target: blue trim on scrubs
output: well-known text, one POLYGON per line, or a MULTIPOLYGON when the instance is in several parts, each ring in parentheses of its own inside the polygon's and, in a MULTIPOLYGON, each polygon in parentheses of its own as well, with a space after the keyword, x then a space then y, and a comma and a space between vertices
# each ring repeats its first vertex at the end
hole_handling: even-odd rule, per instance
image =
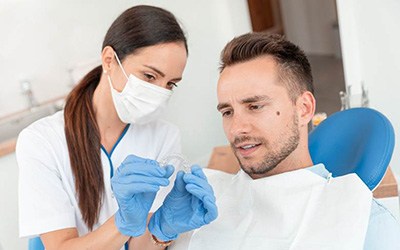
MULTIPOLYGON (((114 145, 109 154, 108 153, 106 149, 105 149, 103 145, 101 145, 101 149, 106 155, 109 161, 110 167, 110 178, 112 178, 113 177, 114 169, 111 159, 112 154, 115 149, 126 133, 130 126, 130 124, 127 124, 127 125, 115 144, 114 145)), ((126 242, 124 246, 125 250, 127 250, 129 249, 128 242, 126 242)))
POLYGON ((113 177, 114 169, 111 159, 112 154, 115 149, 126 133, 130 126, 130 124, 128 124, 124 129, 124 130, 120 136, 117 141, 114 145, 109 154, 108 153, 106 149, 105 149, 103 145, 101 145, 101 149, 106 155, 109 161, 110 167, 110 178, 112 178, 113 177))

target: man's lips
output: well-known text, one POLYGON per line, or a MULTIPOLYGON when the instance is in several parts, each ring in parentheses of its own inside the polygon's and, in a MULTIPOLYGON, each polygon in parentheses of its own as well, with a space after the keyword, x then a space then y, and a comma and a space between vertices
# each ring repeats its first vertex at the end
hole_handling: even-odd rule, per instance
POLYGON ((236 152, 237 151, 241 156, 245 157, 248 156, 254 152, 260 147, 261 143, 241 143, 237 145, 235 145, 236 152))

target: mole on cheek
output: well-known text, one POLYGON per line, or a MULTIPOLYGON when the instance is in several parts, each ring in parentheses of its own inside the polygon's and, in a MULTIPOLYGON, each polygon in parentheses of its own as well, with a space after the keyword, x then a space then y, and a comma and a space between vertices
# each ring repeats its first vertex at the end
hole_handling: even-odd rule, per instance
POLYGON ((280 115, 280 111, 278 111, 276 113, 278 117, 280 115))

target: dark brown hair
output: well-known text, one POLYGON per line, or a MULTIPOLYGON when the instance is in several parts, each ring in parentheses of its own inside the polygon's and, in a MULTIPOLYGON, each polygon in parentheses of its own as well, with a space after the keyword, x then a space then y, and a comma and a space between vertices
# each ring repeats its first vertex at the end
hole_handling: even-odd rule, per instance
POLYGON ((310 64, 304 52, 296 45, 284 39, 284 37, 280 35, 263 32, 254 32, 252 33, 248 33, 235 38, 226 45, 221 54, 221 62, 220 73, 224 70, 225 67, 244 62, 263 56, 272 56, 277 64, 279 70, 278 74, 281 80, 286 86, 292 101, 295 102, 298 96, 304 92, 307 91, 314 93, 313 81, 310 64))
MULTIPOLYGON (((68 146, 70 161, 75 180, 75 187, 79 201, 79 206, 83 219, 90 230, 92 230, 94 225, 98 220, 105 189, 104 184, 104 175, 100 156, 101 140, 100 135, 92 102, 93 94, 100 80, 102 72, 102 67, 98 66, 87 74, 70 93, 67 98, 64 112, 65 126, 65 133, 68 146)), ((163 9, 156 7, 142 5, 133 7, 125 11, 113 22, 106 35, 102 47, 111 46, 118 55, 121 61, 128 55, 133 54, 139 49, 145 47, 163 43, 174 42, 183 42, 187 51, 188 50, 185 36, 179 24, 173 14, 163 9)))

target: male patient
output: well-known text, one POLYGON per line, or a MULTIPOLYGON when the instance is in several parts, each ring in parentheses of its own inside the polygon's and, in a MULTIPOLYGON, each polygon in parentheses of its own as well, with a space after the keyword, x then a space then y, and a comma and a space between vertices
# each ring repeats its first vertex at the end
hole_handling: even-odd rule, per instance
POLYGON ((371 192, 355 174, 333 178, 322 164, 313 165, 308 148, 308 124, 314 114, 316 104, 313 94, 313 82, 310 65, 302 50, 279 35, 269 35, 265 33, 249 33, 236 38, 227 44, 221 55, 220 77, 218 83, 218 111, 222 114, 224 131, 241 166, 241 171, 235 176, 212 170, 205 170, 215 191, 219 213, 217 220, 202 228, 180 236, 170 249, 312 249, 336 249, 341 250, 372 249, 377 250, 400 249, 400 232, 398 224, 390 212, 372 198, 371 192))

